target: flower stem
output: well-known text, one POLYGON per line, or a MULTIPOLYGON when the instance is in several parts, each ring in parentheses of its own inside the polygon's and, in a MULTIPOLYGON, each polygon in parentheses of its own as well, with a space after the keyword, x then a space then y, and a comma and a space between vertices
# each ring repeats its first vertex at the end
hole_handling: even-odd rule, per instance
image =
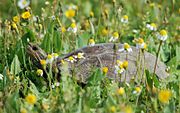
POLYGON ((159 55, 161 46, 163 41, 160 41, 160 42, 156 56, 156 58, 154 68, 154 72, 153 72, 155 75, 157 64, 159 55))

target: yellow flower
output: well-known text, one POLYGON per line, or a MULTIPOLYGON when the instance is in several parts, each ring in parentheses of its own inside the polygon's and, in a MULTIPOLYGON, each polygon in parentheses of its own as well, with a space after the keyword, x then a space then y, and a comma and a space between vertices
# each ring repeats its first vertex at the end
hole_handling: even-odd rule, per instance
POLYGON ((129 16, 125 15, 121 18, 121 22, 124 23, 128 23, 128 17, 129 16))
POLYGON ((152 31, 156 31, 157 29, 157 27, 155 23, 150 23, 152 24, 147 24, 146 27, 150 30, 152 31))
POLYGON ((117 92, 119 95, 123 95, 125 92, 124 88, 120 87, 117 91, 117 92))
POLYGON ((73 18, 75 15, 75 10, 71 9, 70 9, 65 12, 65 16, 68 18, 73 18))
POLYGON ((61 28, 61 32, 64 33, 66 32, 66 29, 63 25, 61 28))
POLYGON ((77 58, 79 59, 83 59, 81 58, 85 59, 84 54, 85 53, 78 53, 77 58))
POLYGON ((166 36, 167 35, 167 31, 165 30, 161 30, 160 33, 161 36, 166 36))
POLYGON ((15 22, 14 23, 13 21, 11 25, 13 29, 17 29, 17 26, 15 22))
POLYGON ((108 71, 108 67, 103 67, 102 70, 104 74, 105 72, 105 75, 108 71))
POLYGON ((34 105, 35 104, 37 100, 35 95, 33 94, 28 94, 28 97, 27 95, 25 99, 27 102, 28 103, 32 105, 34 105))
POLYGON ((52 55, 48 54, 47 58, 50 59, 54 58, 53 57, 52 55))
POLYGON ((43 74, 43 70, 39 69, 36 71, 37 75, 42 76, 43 74))
POLYGON ((128 61, 124 61, 123 64, 122 64, 124 69, 127 69, 128 65, 128 61))
POLYGON ((54 53, 52 54, 54 59, 57 59, 59 55, 56 53, 54 53))
POLYGON ((91 18, 92 17, 94 17, 94 12, 92 10, 90 13, 91 18))
POLYGON ((89 39, 89 44, 90 46, 94 46, 95 44, 95 42, 93 38, 89 39))
POLYGON ((138 42, 140 44, 144 43, 144 41, 141 37, 140 39, 139 37, 138 42))
POLYGON ((107 16, 109 13, 108 9, 105 9, 104 12, 107 16))
POLYGON ((155 3, 150 3, 150 7, 154 7, 155 5, 155 3))
POLYGON ((76 23, 72 23, 71 26, 71 28, 75 28, 76 27, 76 23))
POLYGON ((130 47, 130 46, 128 43, 124 43, 124 49, 129 49, 130 47))
POLYGON ((158 93, 158 98, 160 101, 161 102, 165 104, 168 103, 169 99, 170 101, 171 95, 172 95, 170 90, 164 89, 166 90, 160 90, 159 95, 158 93))
POLYGON ((126 106, 123 111, 125 112, 123 113, 133 113, 133 111, 132 107, 128 106, 126 106))
POLYGON ((115 106, 111 106, 110 109, 111 112, 114 113, 116 112, 116 110, 115 106))
POLYGON ((128 20, 128 16, 126 15, 125 15, 122 17, 126 20, 128 20))
POLYGON ((157 28, 156 24, 155 23, 151 23, 150 25, 155 28, 157 28))
POLYGON ((67 59, 66 60, 72 63, 75 63, 73 62, 78 61, 73 57, 71 56, 67 59))
POLYGON ((14 22, 17 23, 20 21, 19 17, 18 16, 14 16, 13 19, 14 22))
POLYGON ((113 35, 113 37, 117 37, 118 39, 119 35, 118 32, 114 32, 113 35))
POLYGON ((161 30, 157 36, 157 38, 163 41, 164 41, 168 38, 167 31, 163 29, 164 30, 161 30))
POLYGON ((84 25, 85 29, 89 28, 90 26, 89 20, 85 20, 84 25))
POLYGON ((64 64, 65 64, 64 60, 61 60, 61 63, 64 64))
POLYGON ((67 30, 68 31, 73 31, 71 32, 76 33, 78 28, 77 27, 75 22, 73 22, 67 30))
POLYGON ((23 12, 21 16, 23 19, 29 19, 31 16, 30 12, 28 11, 24 12, 23 12))
POLYGON ((103 28, 101 32, 103 36, 107 36, 108 35, 108 31, 105 27, 104 30, 103 28))
POLYGON ((40 64, 43 66, 47 65, 46 64, 46 60, 40 60, 40 64))
POLYGON ((136 87, 135 89, 138 93, 141 92, 141 88, 140 87, 136 87))
POLYGON ((25 108, 21 108, 20 111, 20 113, 27 113, 27 110, 25 108))
POLYGON ((114 32, 111 37, 109 41, 112 42, 116 41, 119 37, 119 33, 118 32, 114 32))
POLYGON ((147 49, 147 45, 148 44, 144 43, 144 49, 147 49))

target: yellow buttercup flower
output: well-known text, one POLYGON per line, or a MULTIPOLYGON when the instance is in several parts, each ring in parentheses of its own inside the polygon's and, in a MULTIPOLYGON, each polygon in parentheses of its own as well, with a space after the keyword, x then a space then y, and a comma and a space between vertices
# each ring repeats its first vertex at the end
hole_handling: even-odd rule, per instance
POLYGON ((61 32, 64 33, 66 32, 66 29, 63 25, 61 28, 61 32))
POLYGON ((65 12, 65 16, 68 18, 73 18, 75 15, 75 10, 71 9, 70 9, 65 12))
POLYGON ((119 95, 123 95, 125 92, 124 88, 122 87, 120 87, 117 91, 117 92, 119 95))
POLYGON ((20 19, 18 16, 14 16, 13 19, 14 22, 17 23, 21 20, 20 19))
POLYGON ((107 36, 108 35, 108 31, 105 27, 104 30, 103 28, 101 32, 103 36, 107 36))
POLYGON ((123 113, 133 113, 133 110, 131 106, 126 106, 123 111, 125 112, 123 113))
POLYGON ((52 59, 54 57, 52 55, 48 54, 47 59, 52 59))
POLYGON ((168 103, 171 97, 171 95, 172 95, 170 90, 164 89, 166 90, 160 90, 159 94, 158 92, 158 97, 159 101, 165 104, 168 103))
POLYGON ((40 60, 40 64, 43 66, 46 65, 46 60, 40 60))
POLYGON ((91 18, 92 17, 94 17, 94 12, 92 10, 90 13, 91 18))
POLYGON ((135 90, 138 94, 139 93, 141 92, 141 88, 140 87, 136 87, 135 90))
POLYGON ((30 12, 28 11, 24 12, 23 12, 21 16, 23 19, 29 19, 31 16, 30 12))
POLYGON ((122 64, 124 69, 127 69, 128 65, 128 61, 124 61, 123 64, 122 64))
POLYGON ((14 23, 13 21, 11 25, 13 29, 17 29, 17 26, 15 22, 14 23))
POLYGON ((108 71, 108 67, 103 67, 102 70, 104 74, 105 72, 105 75, 108 71))
POLYGON ((34 105, 36 103, 37 99, 35 95, 33 94, 28 94, 28 97, 27 95, 25 99, 26 101, 26 102, 32 105, 34 105))
POLYGON ((111 106, 110 109, 111 112, 114 113, 116 112, 116 110, 115 106, 111 106))
POLYGON ((126 49, 126 50, 130 48, 130 45, 128 43, 124 43, 124 49, 126 49))
POLYGON ((25 108, 21 108, 20 111, 20 113, 27 113, 27 110, 25 108))

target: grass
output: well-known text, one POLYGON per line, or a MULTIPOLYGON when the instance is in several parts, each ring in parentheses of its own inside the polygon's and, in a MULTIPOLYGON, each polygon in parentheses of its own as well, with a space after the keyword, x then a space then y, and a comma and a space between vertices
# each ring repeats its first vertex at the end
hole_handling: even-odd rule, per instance
MULTIPOLYGON (((180 110, 180 89, 179 65, 180 61, 179 53, 180 49, 179 43, 180 39, 180 29, 178 23, 180 23, 180 12, 178 0, 157 1, 131 0, 90 0, 92 1, 83 0, 65 1, 51 0, 48 5, 45 0, 37 1, 31 1, 29 8, 24 9, 20 9, 17 5, 18 0, 11 0, 7 1, 3 0, 0 3, 1 9, 0 14, 0 73, 3 77, 0 81, 0 112, 5 113, 61 113, 116 113, 150 112, 153 113, 178 113, 180 110), (102 72, 101 69, 93 69, 87 84, 83 87, 77 83, 77 81, 71 77, 66 64, 62 66, 60 81, 57 80, 51 69, 45 72, 48 78, 40 76, 36 72, 38 68, 35 66, 26 52, 27 43, 32 42, 38 45, 49 54, 56 53, 61 56, 74 50, 85 46, 89 44, 89 40, 92 39, 97 43, 107 43, 114 32, 118 32, 119 36, 115 43, 127 43, 132 46, 136 46, 133 40, 141 37, 147 45, 147 51, 159 57, 159 59, 167 65, 168 78, 160 80, 156 79, 155 75, 147 70, 145 72, 145 83, 139 83, 135 81, 120 83, 106 78, 106 72, 102 72), (163 29, 167 32, 168 38, 162 42, 157 38, 157 34, 163 29), (156 31, 149 30, 146 26, 151 23, 155 23, 157 27, 156 31), (74 33, 68 30, 71 26, 71 30, 75 27, 71 24, 75 21, 78 31, 74 33), (128 23, 120 22, 124 15, 128 15, 128 23), (26 11, 30 12, 30 18, 26 14, 25 18, 21 15, 26 11), (18 21, 13 20, 14 16, 18 16, 18 21), (71 6, 73 10, 67 13, 71 6)), ((141 69, 144 65, 140 63, 140 58, 138 64, 141 69)), ((140 81, 139 76, 141 73, 137 76, 140 81)))

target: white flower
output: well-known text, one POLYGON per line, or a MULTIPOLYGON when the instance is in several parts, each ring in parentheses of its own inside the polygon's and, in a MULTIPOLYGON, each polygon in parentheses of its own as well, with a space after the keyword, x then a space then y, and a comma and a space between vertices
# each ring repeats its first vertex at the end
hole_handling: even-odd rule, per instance
POLYGON ((60 83, 58 82, 56 82, 50 86, 54 89, 55 87, 59 87, 60 85, 60 83))
POLYGON ((43 70, 39 69, 36 71, 37 75, 42 76, 43 76, 43 70))
POLYGON ((124 47, 118 50, 120 52, 128 52, 126 53, 132 52, 132 49, 128 43, 124 43, 124 47))
POLYGON ((115 42, 119 37, 119 36, 118 32, 114 32, 109 41, 111 42, 115 42))
POLYGON ((122 62, 119 60, 116 61, 115 69, 114 73, 117 74, 122 74, 125 70, 123 66, 123 62, 122 62))
POLYGON ((56 53, 52 53, 53 59, 57 59, 59 55, 56 53))
POLYGON ((30 0, 19 0, 18 2, 18 6, 22 9, 23 9, 29 6, 30 2, 30 0))
POLYGON ((47 57, 46 62, 51 64, 53 61, 54 60, 53 55, 48 54, 47 57))
POLYGON ((90 39, 89 42, 89 46, 94 46, 95 44, 95 43, 94 39, 90 39))
POLYGON ((152 24, 147 24, 146 27, 150 30, 152 31, 156 31, 157 29, 157 27, 155 23, 150 23, 152 24))
POLYGON ((1 73, 0 75, 0 80, 3 80, 3 76, 4 77, 1 73))
POLYGON ((85 59, 84 54, 85 53, 79 53, 76 55, 74 55, 74 58, 83 59, 85 59))
POLYGON ((77 27, 75 23, 70 24, 72 25, 66 30, 68 31, 72 31, 74 33, 78 32, 77 31, 77 27))
POLYGON ((121 18, 121 22, 124 23, 128 23, 128 17, 129 16, 125 15, 121 18))
POLYGON ((137 38, 139 39, 135 39, 136 44, 136 48, 139 49, 146 49, 147 45, 146 44, 142 38, 137 38))
POLYGON ((157 38, 163 41, 164 41, 168 38, 167 31, 166 30, 162 30, 157 34, 157 38))
POLYGON ((71 56, 68 58, 64 60, 71 62, 72 63, 73 63, 77 61, 76 59, 71 56))
POLYGON ((117 74, 121 74, 126 70, 124 68, 120 68, 120 66, 116 65, 115 64, 115 69, 114 73, 117 74))

